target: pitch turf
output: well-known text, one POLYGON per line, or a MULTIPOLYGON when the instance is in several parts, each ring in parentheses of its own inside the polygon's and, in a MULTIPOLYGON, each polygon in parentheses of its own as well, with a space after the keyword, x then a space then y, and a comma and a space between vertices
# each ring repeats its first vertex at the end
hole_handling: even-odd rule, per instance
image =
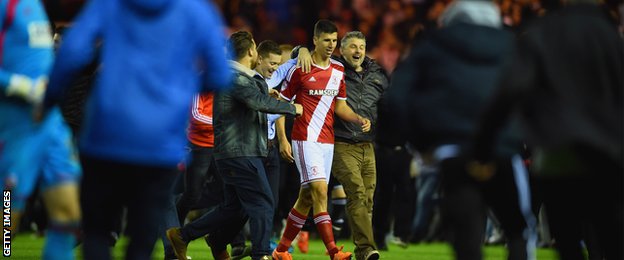
MULTIPOLYGON (((431 260, 448 260, 453 259, 452 253, 450 247, 446 244, 438 243, 432 244, 412 244, 406 249, 393 245, 389 245, 389 251, 381 251, 381 259, 396 260, 412 260, 416 259, 431 260)), ((22 234, 12 238, 12 253, 11 257, 15 259, 36 260, 41 259, 41 253, 44 243, 44 239, 31 234, 22 234)), ((325 248, 320 240, 310 240, 310 251, 306 254, 300 254, 296 248, 292 258, 299 260, 326 260, 329 258, 325 254, 325 248)), ((189 246, 188 254, 195 260, 208 259, 212 259, 208 248, 202 238, 192 242, 189 246)), ((506 259, 506 252, 503 246, 490 246, 484 248, 484 259, 491 260, 499 260, 506 259)), ((539 249, 537 253, 537 259, 542 260, 557 259, 555 252, 549 249, 539 249)), ((114 250, 114 259, 123 259, 123 250, 128 240, 122 239, 117 245, 114 250)), ((163 252, 162 243, 158 240, 152 259, 159 260, 163 260, 163 252)), ((337 245, 345 245, 345 250, 350 250, 353 248, 350 241, 342 240, 344 241, 338 241, 337 245)), ((77 255, 81 255, 79 247, 76 251, 77 255)))

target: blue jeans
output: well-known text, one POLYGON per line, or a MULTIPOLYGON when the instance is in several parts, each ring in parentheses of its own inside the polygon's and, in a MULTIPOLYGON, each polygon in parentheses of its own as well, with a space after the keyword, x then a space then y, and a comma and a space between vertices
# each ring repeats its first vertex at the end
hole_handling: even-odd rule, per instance
POLYGON ((434 208, 438 202, 437 193, 439 186, 439 176, 436 166, 424 166, 421 171, 421 173, 417 180, 417 189, 418 193, 416 203, 416 213, 412 224, 411 231, 412 236, 418 239, 422 239, 427 234, 430 220, 431 220, 434 208))
POLYGON ((176 200, 180 194, 178 187, 180 186, 183 181, 184 177, 182 174, 178 174, 174 182, 173 183, 171 191, 167 199, 164 203, 166 208, 164 216, 164 222, 161 227, 161 236, 164 249, 165 256, 175 256, 171 245, 165 233, 167 229, 175 227, 179 227, 180 222, 178 218, 178 214, 176 208, 176 200))
POLYGON ((240 157, 218 160, 216 162, 218 171, 224 183, 224 193, 225 199, 217 208, 182 228, 182 236, 184 240, 189 241, 211 233, 212 248, 225 249, 227 244, 239 233, 248 218, 250 222, 252 249, 252 259, 258 259, 265 255, 270 255, 270 234, 272 225, 273 207, 274 203, 271 190, 269 186, 261 157, 240 157))

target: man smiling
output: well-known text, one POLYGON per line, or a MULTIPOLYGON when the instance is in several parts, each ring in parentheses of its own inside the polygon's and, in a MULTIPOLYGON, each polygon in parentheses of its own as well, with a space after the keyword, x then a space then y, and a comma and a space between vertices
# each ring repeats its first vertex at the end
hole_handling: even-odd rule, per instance
POLYGON ((370 260, 380 258, 374 241, 371 218, 373 207, 373 197, 376 185, 376 163, 373 143, 375 136, 375 132, 378 104, 383 92, 388 88, 388 79, 379 65, 366 56, 366 40, 364 34, 358 31, 353 31, 345 34, 341 41, 340 51, 342 55, 338 60, 344 64, 346 88, 348 99, 347 104, 356 113, 371 120, 371 131, 364 132, 359 125, 340 119, 336 120, 334 125, 335 135, 335 145, 332 172, 334 176, 343 187, 347 197, 347 202, 346 206, 354 244, 356 245, 355 254, 357 260, 365 259, 370 260))

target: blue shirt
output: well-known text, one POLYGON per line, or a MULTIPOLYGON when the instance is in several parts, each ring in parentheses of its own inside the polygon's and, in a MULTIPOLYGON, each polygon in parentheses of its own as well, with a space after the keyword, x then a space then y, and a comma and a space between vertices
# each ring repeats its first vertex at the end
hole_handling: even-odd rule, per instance
MULTIPOLYGON (((263 77, 259 73, 255 72, 259 75, 264 79, 268 86, 269 90, 274 88, 281 84, 281 83, 286 77, 289 71, 292 67, 296 66, 297 60, 295 59, 290 59, 283 64, 278 67, 276 71, 273 72, 272 76, 268 79, 263 77)), ((276 131, 275 128, 275 121, 281 117, 281 114, 267 114, 268 128, 268 139, 271 140, 275 138, 276 131)))
MULTIPOLYGON (((68 131, 64 125, 60 111, 57 107, 51 109, 45 120, 39 123, 34 121, 32 115, 33 107, 25 101, 14 97, 7 97, 5 93, 12 76, 17 75, 26 76, 33 80, 47 75, 53 62, 53 42, 49 22, 41 2, 37 0, 19 0, 13 11, 15 12, 14 18, 4 37, 4 41, 0 50, 2 55, 0 70, 0 175, 9 172, 13 173, 14 166, 18 164, 18 160, 31 159, 30 147, 23 147, 27 140, 33 140, 32 138, 47 131, 52 131, 62 128, 68 131)), ((8 0, 0 0, 0 24, 5 22, 5 18, 8 12, 8 0)), ((38 162, 29 162, 35 167, 38 162)), ((35 147, 40 150, 44 147, 35 147)))
MULTIPOLYGON (((13 75, 20 75, 35 79, 48 74, 53 58, 53 42, 47 17, 39 0, 23 0, 18 2, 14 10, 15 14, 12 24, 5 33, 4 41, 0 50, 2 55, 0 62, 0 131, 11 138, 30 135, 30 131, 34 131, 37 126, 32 119, 32 107, 24 101, 13 97, 9 99, 5 94, 6 90, 13 75)), ((8 10, 8 0, 0 0, 0 24, 4 23, 8 10)), ((58 113, 54 109, 52 113, 58 113)))

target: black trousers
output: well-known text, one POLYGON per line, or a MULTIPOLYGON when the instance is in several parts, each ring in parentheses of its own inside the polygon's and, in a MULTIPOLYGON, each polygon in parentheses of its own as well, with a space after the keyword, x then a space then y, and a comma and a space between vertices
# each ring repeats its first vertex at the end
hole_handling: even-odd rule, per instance
POLYGON ((167 199, 171 192, 171 187, 176 175, 176 167, 156 167, 137 165, 98 159, 83 155, 81 159, 84 173, 81 189, 81 204, 83 215, 84 238, 83 253, 85 259, 111 259, 110 244, 110 234, 115 228, 115 222, 119 217, 123 208, 128 207, 126 233, 130 239, 126 252, 125 259, 151 259, 151 254, 155 243, 159 235, 159 228, 164 220, 167 199))
POLYGON ((496 172, 492 178, 486 181, 478 181, 467 174, 466 169, 467 160, 463 158, 452 158, 444 160, 440 163, 440 171, 443 196, 442 201, 443 222, 450 228, 451 236, 451 243, 454 249, 457 259, 462 260, 482 259, 482 252, 481 247, 483 243, 486 226, 486 211, 488 206, 500 222, 507 240, 508 259, 527 259, 527 255, 533 252, 527 252, 527 240, 523 235, 527 227, 527 219, 532 217, 525 214, 531 214, 529 198, 525 196, 526 212, 521 211, 520 198, 529 193, 528 176, 524 176, 526 183, 517 183, 515 178, 511 159, 496 160, 497 166, 496 172))
POLYGON ((277 206, 276 213, 274 217, 274 235, 276 239, 280 239, 280 234, 282 227, 282 220, 286 219, 289 213, 296 201, 298 197, 300 186, 300 177, 295 164, 286 161, 280 158, 279 198, 277 202, 277 206))
POLYGON ((561 154, 571 155, 575 158, 567 163, 576 165, 570 168, 562 175, 555 175, 551 173, 563 167, 554 167, 540 171, 537 179, 538 187, 543 195, 546 209, 552 234, 556 241, 555 246, 561 258, 573 260, 584 259, 583 249, 581 245, 581 239, 586 242, 591 259, 624 259, 624 208, 624 170, 621 162, 611 160, 601 152, 586 146, 578 146, 551 152, 551 159, 561 154))
POLYGON ((268 182, 271 189, 275 208, 277 208, 279 196, 280 172, 280 159, 279 150, 277 146, 270 146, 268 149, 268 153, 267 157, 263 158, 263 162, 268 182))
POLYGON ((186 218, 186 217, 191 209, 197 208, 197 205, 200 200, 203 190, 205 181, 207 177, 213 177, 207 175, 216 175, 216 168, 213 156, 213 147, 203 147, 192 144, 188 144, 191 150, 191 159, 187 167, 186 173, 184 175, 184 191, 176 206, 177 208, 178 218, 182 227, 186 218))

